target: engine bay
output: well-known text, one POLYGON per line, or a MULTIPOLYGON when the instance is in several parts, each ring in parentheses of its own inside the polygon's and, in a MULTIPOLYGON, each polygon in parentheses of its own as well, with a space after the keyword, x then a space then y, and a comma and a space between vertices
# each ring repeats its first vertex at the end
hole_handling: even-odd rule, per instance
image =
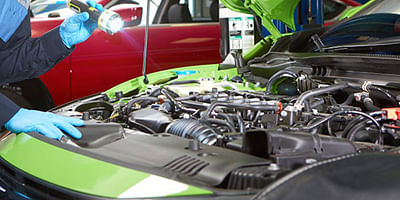
POLYGON ((368 81, 360 82, 353 82, 329 78, 318 78, 302 71, 292 71, 284 69, 279 71, 270 77, 263 90, 238 90, 237 85, 247 85, 239 76, 227 78, 217 81, 215 77, 206 77, 190 80, 171 80, 164 84, 149 86, 146 91, 127 94, 117 90, 113 99, 104 94, 98 94, 56 109, 52 112, 67 116, 78 117, 86 121, 86 126, 80 129, 84 136, 83 140, 68 139, 66 143, 93 152, 100 151, 110 157, 118 157, 110 151, 120 152, 125 157, 120 160, 128 160, 143 171, 147 167, 152 168, 149 172, 170 177, 172 173, 176 179, 215 188, 233 190, 260 189, 297 168, 325 160, 371 152, 384 152, 393 150, 400 145, 400 126, 398 122, 400 111, 395 90, 375 85, 368 81), (151 158, 144 158, 141 153, 147 151, 155 153, 151 158))

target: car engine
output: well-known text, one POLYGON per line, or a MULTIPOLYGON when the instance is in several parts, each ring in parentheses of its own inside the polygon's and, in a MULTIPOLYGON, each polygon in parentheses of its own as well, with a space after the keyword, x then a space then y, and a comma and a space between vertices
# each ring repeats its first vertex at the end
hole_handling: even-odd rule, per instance
MULTIPOLYGON (((126 94, 117 91, 113 99, 104 94, 100 94, 77 101, 53 111, 63 115, 79 117, 87 121, 105 124, 116 124, 124 129, 124 135, 134 134, 149 135, 167 134, 183 138, 189 142, 188 148, 195 151, 206 145, 243 153, 270 161, 266 166, 241 167, 226 173, 230 175, 224 182, 218 183, 218 187, 229 189, 261 188, 282 175, 299 167, 338 157, 374 151, 380 152, 389 151, 400 145, 400 126, 397 121, 400 116, 397 97, 391 90, 374 85, 370 82, 360 82, 340 81, 333 79, 316 79, 306 73, 281 70, 268 80, 264 91, 246 90, 238 90, 237 85, 242 85, 240 76, 217 82, 212 77, 186 81, 173 80, 163 85, 150 86, 146 92, 126 94)), ((98 146, 86 146, 77 143, 80 147, 95 148, 98 146)), ((116 140, 123 140, 123 137, 109 140, 108 144, 116 140)))

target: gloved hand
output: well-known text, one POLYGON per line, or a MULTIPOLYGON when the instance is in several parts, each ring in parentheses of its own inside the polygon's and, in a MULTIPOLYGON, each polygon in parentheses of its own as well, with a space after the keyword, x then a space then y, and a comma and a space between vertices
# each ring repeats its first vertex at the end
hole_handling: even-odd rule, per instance
POLYGON ((32 110, 29 110, 21 108, 8 122, 4 125, 6 129, 15 133, 25 132, 29 132, 33 131, 38 132, 48 137, 55 139, 59 139, 64 135, 61 130, 65 131, 67 133, 73 137, 78 139, 82 137, 82 133, 73 126, 83 126, 84 122, 79 119, 60 116, 49 112, 44 112, 32 110))
MULTIPOLYGON (((60 35, 62 40, 66 47, 70 48, 74 45, 82 42, 89 38, 93 32, 97 27, 97 23, 90 21, 89 20, 89 15, 86 11, 82 13, 78 14, 70 17, 64 20, 64 21, 60 26, 60 35)), ((90 6, 95 8, 99 10, 102 13, 103 9, 102 5, 98 4, 97 4, 95 0, 89 0, 91 1, 86 1, 90 6)))

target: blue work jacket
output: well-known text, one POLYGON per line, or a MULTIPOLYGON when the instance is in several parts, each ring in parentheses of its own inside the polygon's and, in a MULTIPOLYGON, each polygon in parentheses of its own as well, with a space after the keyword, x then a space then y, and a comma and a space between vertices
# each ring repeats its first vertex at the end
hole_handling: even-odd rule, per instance
MULTIPOLYGON (((0 84, 10 83, 32 78, 36 78, 48 71, 59 62, 66 57, 72 52, 73 48, 69 49, 64 45, 60 36, 58 27, 50 31, 38 38, 31 38, 30 16, 28 10, 30 0, 0 0, 0 84)), ((0 93, 0 128, 20 109, 20 107, 0 93)))

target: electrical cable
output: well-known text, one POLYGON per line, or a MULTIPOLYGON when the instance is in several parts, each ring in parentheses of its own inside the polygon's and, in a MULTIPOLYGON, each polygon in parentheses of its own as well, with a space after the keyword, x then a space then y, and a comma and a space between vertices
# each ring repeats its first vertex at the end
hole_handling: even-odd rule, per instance
MULTIPOLYGON (((348 135, 347 134, 347 139, 350 141, 354 141, 355 139, 356 134, 359 133, 360 129, 365 128, 368 124, 368 122, 364 121, 362 121, 360 122, 351 128, 348 135)), ((384 140, 383 135, 380 130, 377 131, 379 131, 377 136, 378 136, 377 140, 377 144, 382 145, 384 144, 384 140)), ((384 118, 378 118, 379 121, 383 119, 384 118)))
POLYGON ((354 141, 356 135, 359 131, 361 129, 366 127, 366 124, 364 120, 358 123, 354 126, 353 126, 349 132, 348 136, 347 134, 347 139, 350 141, 354 141))
POLYGON ((368 114, 363 112, 357 111, 346 110, 344 111, 340 111, 333 113, 327 117, 313 124, 308 126, 303 127, 299 128, 305 130, 310 130, 315 128, 321 125, 334 117, 338 115, 345 114, 353 114, 360 115, 371 120, 378 129, 379 131, 381 127, 380 125, 375 118, 374 118, 368 114))
MULTIPOLYGON (((358 123, 366 119, 362 116, 358 116, 347 124, 343 132, 342 137, 345 138, 347 137, 348 133, 351 129, 354 126, 358 123)), ((384 111, 377 111, 368 113, 370 116, 376 116, 381 115, 387 113, 384 111)))
POLYGON ((175 111, 179 112, 182 111, 191 113, 195 113, 198 111, 195 109, 193 109, 185 107, 181 102, 177 101, 175 97, 179 97, 176 93, 172 91, 167 88, 162 88, 161 90, 161 94, 165 95, 171 102, 173 105, 175 109, 175 111))

